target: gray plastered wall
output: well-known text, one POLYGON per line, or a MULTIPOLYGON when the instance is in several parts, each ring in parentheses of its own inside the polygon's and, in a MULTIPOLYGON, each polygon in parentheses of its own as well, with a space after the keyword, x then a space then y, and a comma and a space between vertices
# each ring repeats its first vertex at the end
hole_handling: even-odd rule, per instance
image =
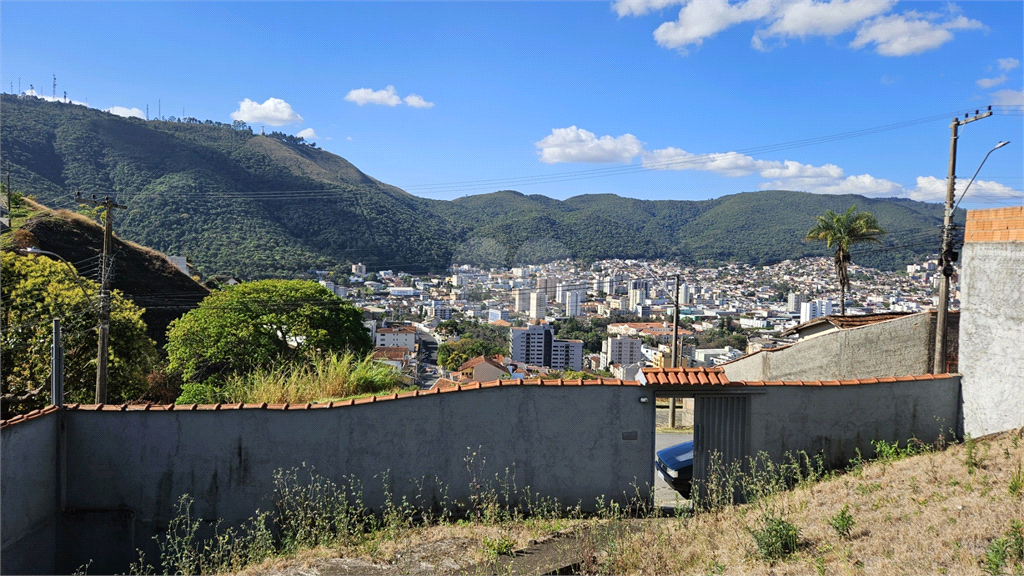
POLYGON ((450 499, 468 501, 472 479, 497 485, 508 477, 520 489, 592 510, 599 497, 624 503, 631 496, 649 497, 653 480, 654 414, 652 389, 633 385, 555 386, 520 385, 459 391, 335 408, 284 410, 64 411, 4 428, 4 573, 13 565, 22 573, 67 573, 92 559, 91 572, 125 572, 139 547, 149 560, 158 557, 153 536, 166 528, 181 494, 194 497, 193 516, 235 525, 270 507, 275 470, 304 466, 339 484, 348 476, 360 479, 366 504, 379 510, 385 499, 382 474, 386 472, 397 499, 422 495, 429 504, 434 478, 442 479, 450 499), (21 528, 31 546, 8 545, 8 504, 28 494, 40 509, 31 513, 42 520, 54 517, 55 415, 66 418, 67 500, 61 524, 66 535, 77 535, 56 565, 54 531, 27 533, 28 522, 21 528), (15 460, 22 454, 36 467, 18 473, 15 460), (38 458, 40 451, 50 450, 54 457, 38 458), (424 480, 425 495, 415 482, 424 480))
POLYGON ((966 433, 977 436, 1024 426, 1024 306, 1024 242, 967 242, 963 248, 961 276, 961 304, 959 366, 963 377, 964 427, 966 433))

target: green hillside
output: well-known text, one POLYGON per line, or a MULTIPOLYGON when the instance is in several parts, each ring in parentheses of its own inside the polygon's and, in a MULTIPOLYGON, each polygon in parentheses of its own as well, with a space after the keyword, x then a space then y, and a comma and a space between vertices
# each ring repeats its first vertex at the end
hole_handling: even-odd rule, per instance
POLYGON ((13 188, 54 207, 76 209, 73 193, 110 195, 129 207, 116 215, 118 235, 168 254, 188 256, 202 275, 230 274, 246 278, 289 277, 310 269, 342 270, 350 262, 365 262, 371 269, 392 268, 414 272, 441 271, 454 262, 500 266, 541 262, 554 258, 679 258, 686 262, 737 261, 765 264, 789 258, 826 254, 824 247, 800 240, 824 209, 843 210, 851 204, 873 212, 888 231, 887 249, 868 248, 854 254, 854 262, 891 269, 937 251, 941 206, 911 201, 773 191, 743 193, 704 201, 645 201, 606 194, 577 196, 564 201, 503 191, 443 201, 419 198, 372 178, 342 158, 284 134, 258 135, 246 127, 194 120, 149 121, 121 117, 80 106, 2 95, 0 104, 0 164, 11 173, 13 188))

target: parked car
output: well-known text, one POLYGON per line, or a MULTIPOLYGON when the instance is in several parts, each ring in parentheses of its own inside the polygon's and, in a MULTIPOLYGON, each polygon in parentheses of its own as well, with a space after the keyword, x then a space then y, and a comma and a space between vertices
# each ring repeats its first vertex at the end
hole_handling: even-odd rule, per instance
POLYGON ((689 499, 691 495, 693 470, 693 441, 687 441, 664 449, 656 453, 655 462, 659 475, 662 479, 676 490, 685 498, 689 499))

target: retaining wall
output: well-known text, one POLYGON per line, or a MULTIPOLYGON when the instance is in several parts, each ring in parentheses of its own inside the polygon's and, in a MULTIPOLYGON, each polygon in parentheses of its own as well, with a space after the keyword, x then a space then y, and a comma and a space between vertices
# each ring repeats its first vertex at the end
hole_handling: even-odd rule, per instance
POLYGON ((432 482, 437 477, 448 487, 447 497, 467 502, 472 482, 507 478, 537 494, 591 510, 600 496, 623 503, 631 496, 648 497, 653 483, 654 414, 652 389, 633 385, 517 385, 433 394, 333 408, 117 411, 67 410, 6 427, 3 432, 4 573, 67 573, 92 559, 91 573, 125 572, 139 548, 152 560, 159 555, 152 537, 166 529, 181 494, 194 496, 193 516, 235 524, 270 506, 275 470, 304 466, 339 484, 347 475, 362 480, 365 503, 378 510, 386 498, 381 474, 387 472, 397 499, 433 495, 432 482), (55 476, 57 416, 66 419, 67 474, 65 511, 56 536, 55 476), (424 480, 429 493, 423 494, 415 482, 424 480), (55 545, 65 552, 56 559, 55 545))

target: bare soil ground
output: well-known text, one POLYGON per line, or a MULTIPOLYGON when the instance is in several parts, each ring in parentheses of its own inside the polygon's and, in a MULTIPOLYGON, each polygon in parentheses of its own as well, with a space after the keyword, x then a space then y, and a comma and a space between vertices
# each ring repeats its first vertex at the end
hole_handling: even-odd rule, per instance
MULTIPOLYGON (((385 536, 359 548, 311 550, 295 557, 273 559, 245 570, 244 574, 306 575, 335 574, 523 574, 567 573, 654 574, 984 574, 983 558, 991 542, 1008 531, 1011 521, 1024 519, 1024 500, 1010 489, 1011 480, 1024 461, 1024 443, 1020 430, 976 440, 975 456, 978 466, 969 471, 967 447, 963 444, 891 462, 875 462, 823 482, 801 486, 754 503, 690 516, 628 520, 531 520, 502 524, 463 523, 413 528, 385 536), (798 551, 774 563, 761 558, 751 534, 765 515, 780 516, 799 529, 798 551), (828 521, 847 504, 855 524, 849 536, 839 536, 828 521), (500 556, 488 554, 487 540, 502 537, 514 539, 516 554, 500 556)), ((1022 569, 1012 562, 1004 568, 1008 574, 1022 569)))

